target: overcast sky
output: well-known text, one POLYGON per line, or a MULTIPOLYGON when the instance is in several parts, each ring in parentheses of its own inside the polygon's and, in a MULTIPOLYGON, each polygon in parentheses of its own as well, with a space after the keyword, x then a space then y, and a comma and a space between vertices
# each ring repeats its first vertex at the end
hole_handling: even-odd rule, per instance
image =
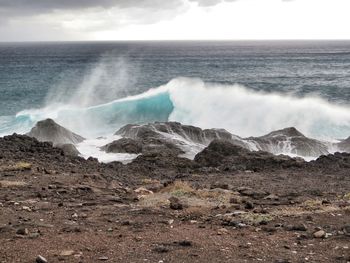
POLYGON ((173 40, 206 39, 210 40, 223 39, 350 39, 350 0, 0 0, 0 41, 32 41, 63 40, 173 40))

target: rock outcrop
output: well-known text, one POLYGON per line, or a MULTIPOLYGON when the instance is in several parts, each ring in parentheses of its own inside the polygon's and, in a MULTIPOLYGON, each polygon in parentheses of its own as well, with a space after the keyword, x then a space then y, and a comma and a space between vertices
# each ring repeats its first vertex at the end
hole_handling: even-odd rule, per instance
POLYGON ((239 137, 234 135, 223 129, 202 129, 198 127, 187 125, 183 125, 177 122, 157 122, 143 125, 130 124, 123 127, 114 134, 120 136, 134 139, 157 138, 167 138, 168 140, 172 138, 176 140, 185 140, 190 142, 197 143, 204 145, 209 145, 209 143, 215 139, 223 139, 231 141, 236 144, 246 148, 248 147, 246 143, 239 137))
POLYGON ((222 129, 203 129, 196 127, 187 125, 183 125, 177 122, 157 122, 143 125, 131 124, 125 126, 118 130, 115 134, 123 137, 124 138, 100 148, 108 152, 128 152, 137 148, 137 153, 154 153, 166 155, 173 155, 186 154, 186 157, 193 158, 196 154, 202 150, 212 141, 216 139, 224 139, 230 141, 235 144, 249 149, 248 143, 244 142, 240 137, 233 135, 227 131, 222 129))
POLYGON ((258 151, 259 150, 266 151, 272 153, 289 153, 301 156, 317 157, 321 155, 329 154, 327 145, 317 140, 309 138, 305 136, 294 127, 291 127, 280 130, 274 131, 264 136, 258 137, 252 137, 245 139, 255 144, 258 151))
POLYGON ((127 138, 124 138, 117 140, 110 143, 100 148, 102 150, 108 153, 121 153, 138 154, 142 152, 142 143, 139 141, 133 139, 127 138))
POLYGON ((80 153, 77 149, 73 144, 58 144, 54 146, 61 149, 62 149, 64 154, 67 156, 79 156, 80 154, 80 153))
POLYGON ((36 138, 39 141, 48 142, 52 142, 54 146, 62 144, 76 144, 81 142, 86 139, 81 136, 76 134, 65 128, 61 126, 51 119, 45 119, 47 120, 40 121, 32 128, 30 132, 25 135, 36 138))
POLYGON ((350 150, 350 137, 346 139, 337 144, 336 143, 336 147, 337 147, 339 151, 344 152, 348 152, 349 154, 350 150))
POLYGON ((259 151, 255 151, 253 152, 236 145, 229 141, 223 140, 214 140, 203 151, 196 155, 194 160, 201 166, 208 167, 216 167, 222 170, 230 171, 243 170, 259 171, 271 169, 276 169, 294 167, 302 167, 306 162, 300 158, 292 158, 288 156, 282 155, 277 156, 267 152, 259 151))

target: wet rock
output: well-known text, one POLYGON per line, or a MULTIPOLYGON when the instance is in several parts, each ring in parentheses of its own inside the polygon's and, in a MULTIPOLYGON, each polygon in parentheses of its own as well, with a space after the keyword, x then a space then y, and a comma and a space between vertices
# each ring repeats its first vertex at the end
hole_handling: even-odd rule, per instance
POLYGON ((170 197, 172 198, 169 198, 170 206, 171 209, 176 210, 181 210, 183 209, 183 205, 178 198, 174 197, 170 197))
POLYGON ((55 145, 64 144, 76 144, 81 142, 86 139, 81 136, 76 134, 61 126, 51 119, 45 119, 47 120, 40 121, 35 125, 27 135, 35 138, 39 141, 46 142, 51 142, 55 145))
POLYGON ((100 149, 108 153, 121 153, 138 154, 142 152, 142 143, 139 141, 129 138, 124 138, 117 140, 102 147, 100 149))
MULTIPOLYGON (((277 156, 267 152, 252 152, 247 149, 241 147, 234 144, 229 141, 221 140, 214 140, 209 145, 209 146, 195 156, 194 160, 203 167, 216 167, 221 170, 226 171, 243 171, 247 170, 258 171, 295 167, 301 167, 307 163, 299 158, 292 158, 288 156, 282 155, 277 156)), ((257 194, 256 198, 261 198, 261 196, 257 194)))
POLYGON ((292 153, 301 156, 310 156, 317 157, 321 155, 328 154, 328 148, 325 144, 320 141, 313 139, 307 137, 293 127, 280 130, 274 131, 266 135, 259 137, 251 137, 246 139, 253 141, 259 150, 270 152, 272 153, 277 152, 283 152, 284 145, 289 145, 292 149, 292 153))
POLYGON ((81 154, 73 144, 57 144, 55 147, 62 149, 62 150, 64 154, 64 155, 69 156, 79 156, 81 154))

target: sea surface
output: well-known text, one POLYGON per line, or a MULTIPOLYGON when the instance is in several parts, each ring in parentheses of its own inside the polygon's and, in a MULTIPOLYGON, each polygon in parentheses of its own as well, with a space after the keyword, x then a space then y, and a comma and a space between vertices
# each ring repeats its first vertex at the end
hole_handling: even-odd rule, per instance
POLYGON ((233 133, 243 137, 263 135, 273 130, 294 126, 306 135, 320 139, 335 140, 350 137, 350 41, 288 41, 184 42, 71 42, 49 43, 0 43, 0 135, 28 132, 38 120, 52 118, 62 125, 88 138, 111 135, 124 124, 171 120, 207 128, 224 128, 233 133))

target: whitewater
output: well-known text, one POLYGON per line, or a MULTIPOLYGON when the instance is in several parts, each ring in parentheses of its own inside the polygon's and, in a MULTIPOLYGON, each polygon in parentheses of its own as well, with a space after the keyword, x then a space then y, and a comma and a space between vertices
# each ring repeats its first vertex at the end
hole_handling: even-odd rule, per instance
POLYGON ((31 129, 36 122, 47 118, 51 118, 73 131, 86 137, 91 138, 112 134, 125 124, 138 123, 145 123, 159 121, 176 121, 184 124, 197 126, 203 128, 222 128, 241 137, 260 136, 272 131, 288 127, 295 127, 307 136, 323 140, 334 140, 347 138, 350 134, 350 107, 336 105, 317 97, 298 97, 286 94, 259 92, 253 91, 241 85, 225 85, 206 83, 200 79, 182 78, 175 78, 165 85, 151 89, 141 94, 111 101, 107 103, 89 107, 80 107, 76 104, 53 104, 40 109, 30 109, 22 111, 13 116, 0 117, 0 134, 25 133, 31 129))

